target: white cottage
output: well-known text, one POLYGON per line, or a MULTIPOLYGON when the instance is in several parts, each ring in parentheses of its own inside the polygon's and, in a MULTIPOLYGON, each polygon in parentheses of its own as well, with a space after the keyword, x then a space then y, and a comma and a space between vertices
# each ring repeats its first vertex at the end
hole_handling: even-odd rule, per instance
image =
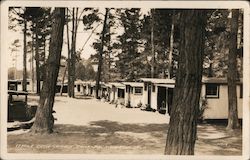
MULTIPOLYGON (((203 115, 205 119, 228 119, 228 90, 227 80, 224 78, 203 78, 202 81, 201 98, 207 102, 207 110, 206 108, 203 115)), ((165 107, 168 114, 170 113, 172 103, 173 99, 173 90, 175 85, 175 81, 171 79, 166 79, 146 78, 141 78, 144 84, 143 91, 143 102, 142 100, 143 105, 150 105, 150 107, 157 110, 161 112, 165 107)), ((242 80, 237 83, 237 97, 238 113, 238 117, 242 119, 242 97, 243 93, 242 80)))
POLYGON ((75 93, 83 95, 84 93, 84 86, 83 88, 84 81, 83 81, 79 79, 75 81, 75 85, 74 89, 75 93))
POLYGON ((117 82, 112 82, 107 84, 106 84, 109 88, 110 93, 109 91, 110 102, 114 103, 119 101, 119 102, 124 104, 125 102, 125 85, 121 83, 117 82))
POLYGON ((140 104, 142 104, 143 96, 143 83, 139 82, 123 82, 123 83, 125 86, 125 97, 124 95, 125 101, 125 106, 132 107, 136 107, 140 104))
POLYGON ((84 86, 85 89, 86 87, 85 91, 85 94, 89 96, 94 96, 94 92, 95 82, 93 81, 88 81, 84 83, 85 88, 84 86))
POLYGON ((143 97, 142 104, 146 106, 149 105, 151 108, 163 113, 168 112, 166 113, 170 113, 173 97, 173 89, 175 85, 175 81, 172 79, 167 79, 147 78, 141 78, 142 82, 144 83, 143 92, 143 97))
MULTIPOLYGON (((226 78, 203 78, 202 80, 202 84, 201 97, 206 99, 207 103, 207 108, 204 113, 204 118, 207 119, 227 119, 228 117, 228 87, 226 78)), ((237 84, 236 91, 237 89, 237 97, 238 113, 238 117, 242 119, 243 95, 243 87, 242 80, 240 80, 237 84)))

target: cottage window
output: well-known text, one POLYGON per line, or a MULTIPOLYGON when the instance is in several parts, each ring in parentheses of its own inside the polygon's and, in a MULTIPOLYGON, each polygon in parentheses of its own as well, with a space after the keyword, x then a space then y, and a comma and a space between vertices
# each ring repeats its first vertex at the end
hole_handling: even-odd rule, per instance
POLYGON ((142 94, 142 87, 135 87, 135 94, 142 94))
POLYGON ((206 98, 219 98, 219 85, 217 84, 206 84, 206 98))

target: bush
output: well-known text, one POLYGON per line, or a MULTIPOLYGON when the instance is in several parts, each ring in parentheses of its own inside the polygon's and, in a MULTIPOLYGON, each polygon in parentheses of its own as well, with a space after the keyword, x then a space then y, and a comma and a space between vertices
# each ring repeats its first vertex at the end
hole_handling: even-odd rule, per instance
POLYGON ((207 108, 208 110, 208 103, 206 98, 202 97, 200 100, 200 103, 198 115, 198 119, 199 121, 203 121, 204 119, 204 113, 207 108))

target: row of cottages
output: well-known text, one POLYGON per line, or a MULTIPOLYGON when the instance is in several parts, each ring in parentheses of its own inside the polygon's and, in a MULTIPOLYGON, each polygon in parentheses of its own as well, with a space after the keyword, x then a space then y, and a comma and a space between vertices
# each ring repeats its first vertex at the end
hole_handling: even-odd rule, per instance
MULTIPOLYGON (((111 102, 116 103, 122 104, 129 107, 149 106, 153 109, 160 111, 164 111, 168 114, 170 113, 173 99, 173 93, 175 85, 175 80, 171 79, 144 78, 142 78, 137 82, 114 82, 106 83, 100 82, 101 85, 99 93, 99 97, 105 98, 106 100, 111 102)), ((207 108, 205 110, 203 115, 205 119, 227 119, 228 115, 228 105, 227 80, 224 78, 203 78, 202 81, 201 99, 205 99, 207 103, 207 108)), ((76 82, 76 86, 75 91, 81 94, 92 96, 94 97, 95 93, 95 82, 91 81, 86 82, 80 81, 76 82)), ((237 83, 237 93, 238 113, 238 117, 242 119, 242 94, 243 96, 242 80, 237 83)))
MULTIPOLYGON (((228 89, 227 80, 224 78, 203 78, 202 81, 201 99, 205 100, 207 103, 207 110, 206 108, 203 115, 205 119, 227 119, 228 115, 228 89)), ((142 105, 148 105, 152 108, 156 110, 161 111, 164 107, 169 115, 173 100, 173 90, 175 85, 175 81, 171 79, 163 79, 145 78, 141 78, 141 81, 144 83, 143 88, 142 105)), ((240 118, 242 118, 243 93, 242 80, 237 83, 237 94, 238 116, 240 118)))

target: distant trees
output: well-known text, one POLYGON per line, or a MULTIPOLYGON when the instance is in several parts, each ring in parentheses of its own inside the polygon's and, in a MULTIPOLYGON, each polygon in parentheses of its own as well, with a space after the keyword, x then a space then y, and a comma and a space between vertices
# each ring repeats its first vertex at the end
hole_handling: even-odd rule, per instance
POLYGON ((18 26, 19 25, 23 25, 22 29, 23 35, 23 77, 22 90, 25 91, 27 90, 27 80, 26 82, 27 76, 27 64, 26 66, 27 58, 27 47, 26 49, 27 41, 27 23, 28 19, 27 18, 26 7, 24 8, 16 8, 10 7, 10 12, 15 14, 14 15, 18 18, 16 20, 15 18, 10 16, 9 27, 9 29, 15 30, 16 26, 16 25, 13 24, 13 21, 17 21, 18 26))
MULTIPOLYGON (((165 78, 167 77, 169 72, 168 70, 174 66, 172 62, 170 61, 176 61, 176 57, 172 57, 177 55, 176 44, 174 47, 174 39, 175 41, 175 45, 179 38, 178 37, 178 26, 177 26, 172 29, 173 24, 177 22, 173 22, 177 14, 173 14, 173 10, 167 9, 151 9, 151 11, 148 16, 146 14, 142 20, 143 27, 142 30, 142 38, 144 42, 144 50, 142 53, 148 57, 152 58, 148 60, 151 67, 151 73, 153 72, 153 77, 158 78, 165 78), (171 36, 172 34, 172 38, 170 38, 171 36)), ((149 77, 149 75, 145 76, 149 77)), ((144 71, 147 72, 149 71, 144 71)))
POLYGON ((121 79, 127 80, 129 81, 134 80, 139 77, 138 76, 140 71, 138 69, 143 68, 142 65, 140 57, 140 47, 142 43, 141 38, 141 31, 142 25, 140 19, 140 14, 141 16, 140 9, 138 8, 133 8, 129 9, 122 9, 118 10, 119 18, 122 28, 125 32, 119 36, 118 37, 118 41, 119 41, 117 45, 118 49, 120 49, 121 52, 117 55, 118 60, 116 61, 116 65, 118 72, 120 75, 121 79))
POLYGON ((46 62, 46 39, 50 34, 51 25, 51 21, 50 8, 30 7, 26 7, 26 10, 27 18, 31 24, 31 29, 30 27, 31 32, 33 45, 35 53, 35 57, 34 57, 36 69, 36 87, 38 95, 40 93, 41 85, 41 81, 43 78, 44 73, 45 75, 45 70, 44 70, 46 62))
POLYGON ((88 60, 83 60, 78 62, 77 61, 76 68, 76 79, 79 79, 85 81, 96 79, 95 77, 96 77, 95 73, 96 74, 92 66, 90 61, 88 60))
POLYGON ((180 18, 180 53, 179 57, 175 88, 174 93, 173 104, 170 115, 170 120, 166 143, 165 154, 184 155, 189 155, 194 154, 194 149, 196 137, 196 132, 198 110, 201 88, 202 69, 203 59, 205 31, 205 22, 206 20, 204 11, 198 10, 182 10, 180 18))
POLYGON ((39 106, 37 110, 34 123, 31 129, 32 134, 33 133, 49 133, 53 132, 54 119, 52 114, 53 108, 54 103, 55 91, 57 80, 59 69, 61 53, 63 41, 63 35, 65 20, 65 8, 56 8, 54 9, 52 21, 53 20, 52 26, 50 43, 49 50, 49 54, 46 67, 46 74, 43 85, 42 90, 40 95, 39 106))

